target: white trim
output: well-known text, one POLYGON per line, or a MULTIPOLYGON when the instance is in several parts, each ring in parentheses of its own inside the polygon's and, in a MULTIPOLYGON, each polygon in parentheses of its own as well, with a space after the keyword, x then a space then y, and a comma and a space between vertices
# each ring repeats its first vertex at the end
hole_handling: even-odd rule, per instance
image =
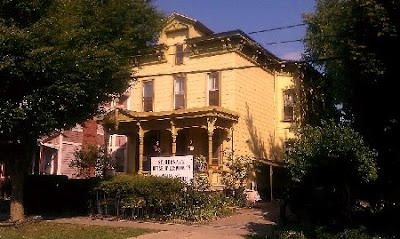
MULTIPOLYGON (((60 145, 51 144, 47 143, 40 143, 41 146, 42 144, 42 146, 54 149, 58 149, 56 150, 60 149, 60 145)), ((41 155, 40 156, 41 158, 41 155)))
MULTIPOLYGON (((57 153, 57 170, 56 174, 59 175, 61 174, 62 160, 62 155, 63 157, 62 151, 63 137, 62 132, 59 136, 59 142, 60 146, 57 153)), ((52 161, 53 163, 51 164, 54 164, 54 160, 52 161)))

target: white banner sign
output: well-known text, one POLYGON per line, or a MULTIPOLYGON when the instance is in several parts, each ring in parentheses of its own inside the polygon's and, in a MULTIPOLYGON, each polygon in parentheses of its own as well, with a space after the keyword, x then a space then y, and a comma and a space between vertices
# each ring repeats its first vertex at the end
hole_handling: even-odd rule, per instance
POLYGON ((163 157, 151 157, 151 175, 157 176, 170 177, 177 177, 188 183, 193 179, 193 158, 192 154, 187 156, 183 156, 163 157))

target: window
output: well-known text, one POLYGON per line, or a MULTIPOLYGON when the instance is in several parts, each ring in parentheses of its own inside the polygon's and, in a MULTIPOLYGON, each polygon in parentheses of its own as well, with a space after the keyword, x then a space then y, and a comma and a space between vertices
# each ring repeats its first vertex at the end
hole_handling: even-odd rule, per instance
POLYGON ((153 110, 153 81, 148 81, 143 83, 143 111, 146 112, 152 112, 153 110))
POLYGON ((175 76, 174 83, 174 109, 184 109, 185 107, 185 80, 184 76, 175 76))
POLYGON ((286 156, 290 154, 290 151, 291 153, 294 149, 294 143, 295 143, 294 139, 288 139, 284 141, 284 152, 286 155, 286 156))
POLYGON ((219 83, 219 73, 217 72, 211 72, 213 73, 208 73, 208 105, 213 106, 211 105, 218 106, 220 105, 219 88, 220 88, 219 83))
POLYGON ((283 93, 284 116, 283 119, 285 121, 293 121, 294 119, 294 108, 295 104, 294 97, 294 90, 292 89, 288 89, 290 90, 284 90, 283 93))
POLYGON ((176 47, 175 55, 176 53, 175 63, 176 65, 180 65, 183 64, 183 58, 184 54, 183 49, 183 44, 177 44, 176 47))

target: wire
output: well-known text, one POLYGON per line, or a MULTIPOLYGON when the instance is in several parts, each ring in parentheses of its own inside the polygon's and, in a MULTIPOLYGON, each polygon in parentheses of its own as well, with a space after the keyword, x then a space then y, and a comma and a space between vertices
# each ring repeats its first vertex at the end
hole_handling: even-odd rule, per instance
POLYGON ((264 45, 270 45, 281 44, 292 43, 297 42, 301 42, 307 39, 302 38, 300 39, 290 40, 284 41, 280 41, 272 42, 264 43, 264 45))
POLYGON ((307 24, 305 23, 300 23, 302 24, 297 24, 284 26, 278 27, 267 29, 255 31, 250 32, 246 33, 250 35, 252 34, 256 34, 259 33, 268 32, 272 31, 281 30, 297 27, 304 26, 307 24))

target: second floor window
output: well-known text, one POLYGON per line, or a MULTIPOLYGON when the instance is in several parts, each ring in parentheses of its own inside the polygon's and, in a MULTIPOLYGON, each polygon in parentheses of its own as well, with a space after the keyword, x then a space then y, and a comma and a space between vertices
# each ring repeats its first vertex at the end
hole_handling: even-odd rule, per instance
POLYGON ((148 81, 143 83, 143 111, 145 112, 149 112, 153 111, 153 81, 148 81))
POLYGON ((183 64, 183 59, 184 53, 183 44, 178 44, 176 45, 175 58, 175 63, 176 65, 180 65, 183 64))
POLYGON ((185 107, 185 80, 184 76, 176 76, 174 80, 174 109, 184 109, 185 107))
POLYGON ((284 105, 283 114, 283 120, 286 121, 293 121, 294 119, 295 100, 294 99, 295 96, 294 91, 293 89, 283 90, 283 107, 284 105))
POLYGON ((208 105, 211 106, 219 106, 220 104, 220 97, 219 88, 220 90, 219 73, 217 72, 211 72, 213 73, 208 73, 208 105))

